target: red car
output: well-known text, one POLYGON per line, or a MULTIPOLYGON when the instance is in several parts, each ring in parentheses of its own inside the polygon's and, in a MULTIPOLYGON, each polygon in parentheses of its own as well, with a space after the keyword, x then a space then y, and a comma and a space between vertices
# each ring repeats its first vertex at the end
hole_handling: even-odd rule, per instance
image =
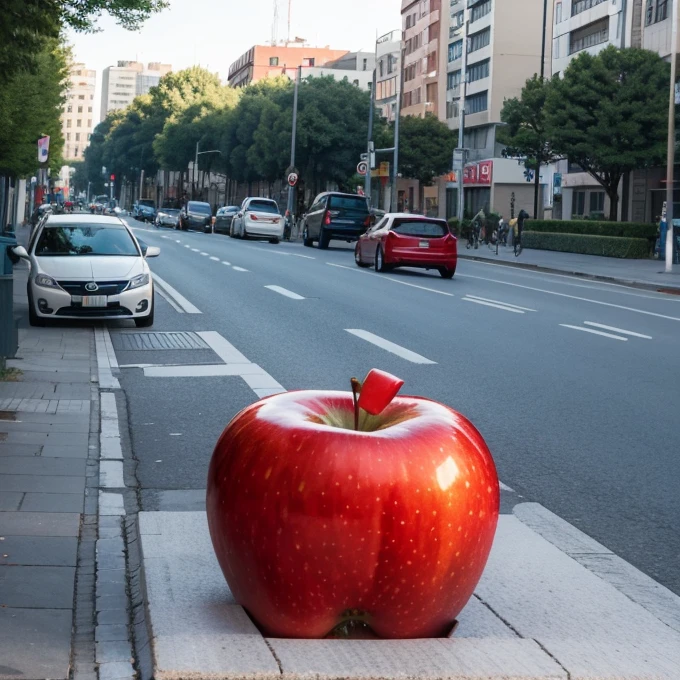
POLYGON ((446 220, 410 214, 395 214, 385 214, 379 222, 360 237, 355 248, 355 261, 358 266, 365 267, 373 265, 378 272, 385 272, 397 267, 413 267, 438 270, 441 276, 446 279, 452 278, 455 272, 457 263, 457 238, 451 234, 446 220))

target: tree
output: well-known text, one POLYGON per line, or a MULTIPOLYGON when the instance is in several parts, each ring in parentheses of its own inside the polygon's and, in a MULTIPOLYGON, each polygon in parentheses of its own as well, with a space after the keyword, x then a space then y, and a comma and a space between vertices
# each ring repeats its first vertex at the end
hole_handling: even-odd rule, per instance
POLYGON ((610 220, 617 220, 619 182, 624 174, 636 169, 658 166, 663 163, 666 155, 668 94, 670 71, 669 65, 657 53, 635 48, 620 49, 610 46, 595 56, 583 52, 566 67, 562 78, 555 78, 547 96, 545 110, 547 132, 552 142, 555 152, 563 154, 596 179, 604 188, 610 200, 610 220))
POLYGON ((69 57, 68 50, 56 40, 48 40, 34 57, 38 68, 34 73, 23 69, 16 72, 0 89, 0 173, 22 177, 33 175, 38 166, 37 140, 44 135, 50 135, 49 166, 52 171, 58 170, 62 163, 63 138, 61 131, 61 108, 64 101, 63 92, 68 72, 67 61, 69 57))
POLYGON ((37 56, 41 51, 46 40, 58 40, 63 29, 71 28, 77 31, 91 32, 95 30, 95 21, 105 11, 126 29, 135 30, 151 15, 167 6, 167 0, 3 0, 0 27, 0 85, 17 73, 23 71, 37 72, 39 64, 37 56))
POLYGON ((505 100, 501 114, 501 121, 507 124, 507 127, 501 127, 498 131, 498 141, 506 145, 504 155, 524 160, 525 167, 535 171, 534 217, 538 218, 538 204, 541 166, 554 162, 560 157, 554 150, 546 128, 545 103, 552 86, 552 81, 535 75, 527 80, 519 98, 505 100))

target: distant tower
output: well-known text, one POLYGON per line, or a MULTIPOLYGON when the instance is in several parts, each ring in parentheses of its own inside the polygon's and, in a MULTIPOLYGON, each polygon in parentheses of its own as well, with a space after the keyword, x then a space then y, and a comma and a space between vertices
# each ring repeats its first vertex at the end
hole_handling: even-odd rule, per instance
POLYGON ((278 27, 279 19, 278 0, 274 0, 274 5, 273 18, 271 40, 271 45, 274 46, 278 43, 278 27))

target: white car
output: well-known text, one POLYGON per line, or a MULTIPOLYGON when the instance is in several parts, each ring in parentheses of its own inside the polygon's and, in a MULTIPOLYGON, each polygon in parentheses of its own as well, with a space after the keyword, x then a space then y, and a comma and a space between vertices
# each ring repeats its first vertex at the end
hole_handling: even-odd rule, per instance
POLYGON ((154 293, 152 277, 146 258, 158 256, 161 250, 139 242, 125 223, 117 217, 82 214, 52 215, 38 225, 31 236, 27 249, 22 246, 14 247, 14 254, 29 261, 30 271, 28 285, 29 321, 32 326, 43 326, 48 319, 133 319, 137 327, 150 327, 154 320, 154 293))
POLYGON ((283 237, 284 229, 284 218, 281 214, 275 200, 263 198, 246 198, 238 212, 233 219, 231 231, 233 236, 237 238, 265 238, 276 245, 283 237))

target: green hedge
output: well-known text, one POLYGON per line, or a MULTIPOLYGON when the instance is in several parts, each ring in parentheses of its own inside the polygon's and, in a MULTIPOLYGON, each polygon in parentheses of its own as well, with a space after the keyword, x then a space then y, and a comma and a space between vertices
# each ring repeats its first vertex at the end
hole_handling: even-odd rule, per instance
POLYGON ((651 241, 656 240, 657 226, 653 224, 588 220, 532 220, 526 222, 525 229, 534 232, 546 232, 550 233, 591 235, 595 236, 632 238, 647 239, 651 241))
MULTIPOLYGON (((648 258, 650 254, 650 241, 645 238, 630 238, 582 234, 554 233, 524 230, 522 236, 522 245, 526 248, 537 249, 621 258, 638 259, 648 258)), ((526 224, 533 226, 535 221, 526 224)))

